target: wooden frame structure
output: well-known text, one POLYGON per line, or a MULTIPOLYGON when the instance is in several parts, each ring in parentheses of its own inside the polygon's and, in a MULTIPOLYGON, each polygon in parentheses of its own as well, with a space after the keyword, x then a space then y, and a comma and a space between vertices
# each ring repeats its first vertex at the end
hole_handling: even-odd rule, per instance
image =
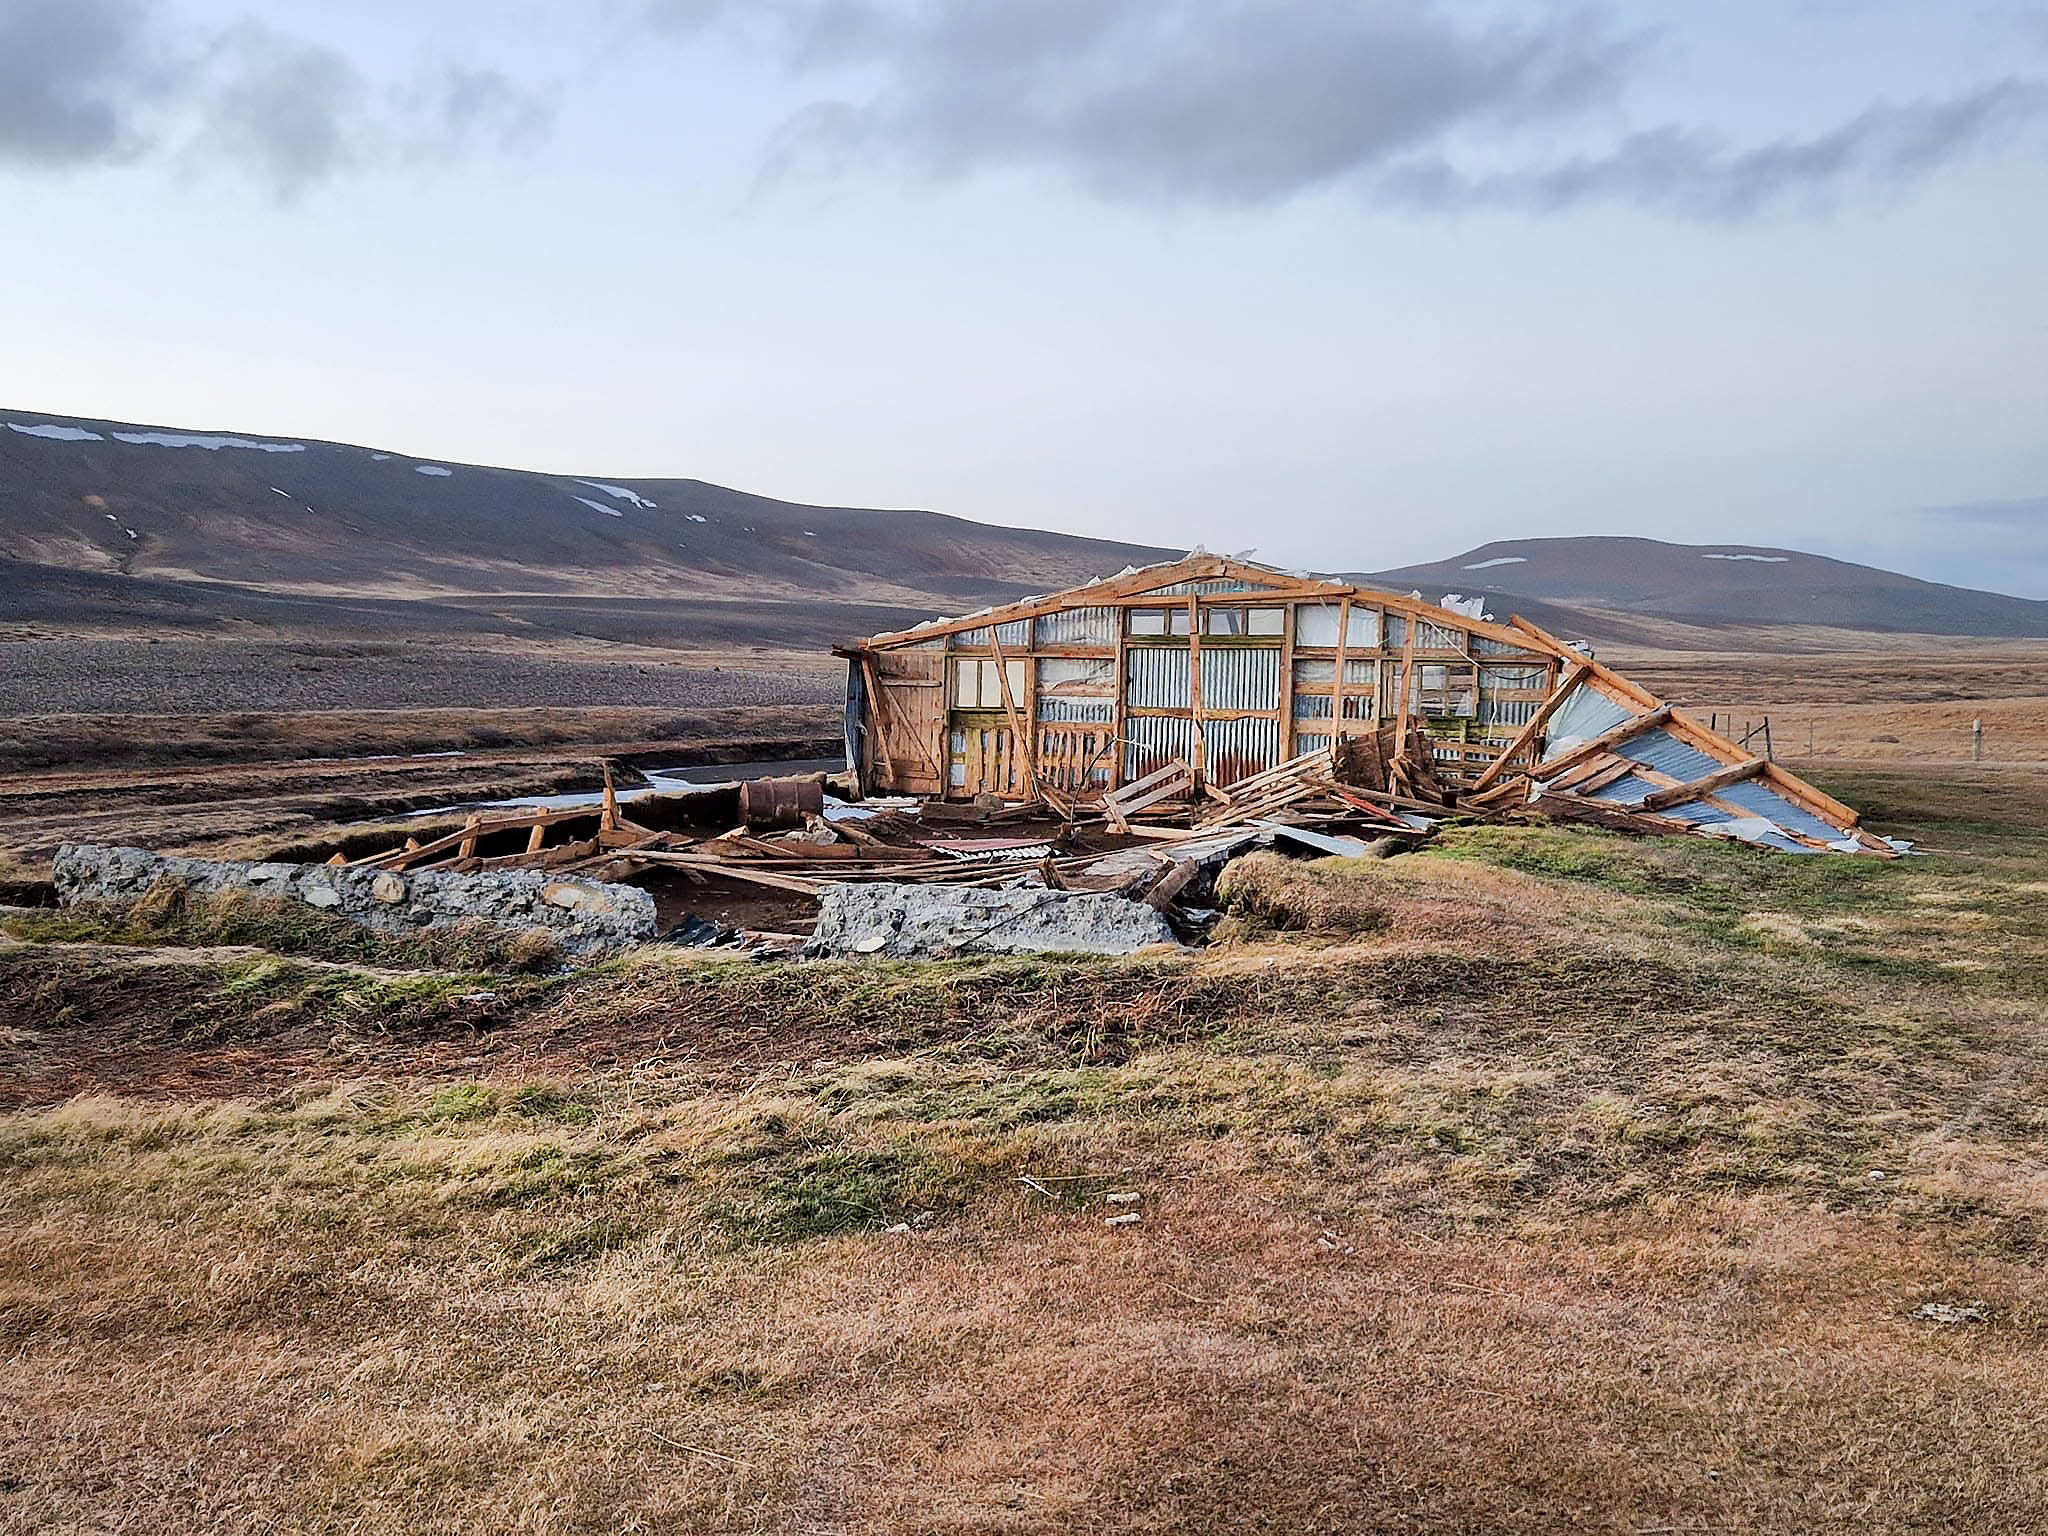
POLYGON ((1504 624, 1405 596, 1200 552, 1070 589, 882 635, 836 650, 848 660, 847 758, 864 792, 951 799, 1043 800, 1064 811, 1138 784, 1172 783, 1181 800, 1226 796, 1232 786, 1352 738, 1391 730, 1397 757, 1416 739, 1452 800, 1478 807, 1560 795, 1790 850, 1893 851, 1859 828, 1856 812, 1692 720, 1576 647, 1517 617, 1504 624))

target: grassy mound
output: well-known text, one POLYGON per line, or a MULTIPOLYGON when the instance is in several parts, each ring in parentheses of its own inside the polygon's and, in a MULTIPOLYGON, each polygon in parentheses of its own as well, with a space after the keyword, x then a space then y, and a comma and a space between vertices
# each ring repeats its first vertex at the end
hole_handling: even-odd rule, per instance
POLYGON ((1374 866, 1362 860, 1328 859, 1305 863, 1267 852, 1258 852, 1231 862, 1218 879, 1217 896, 1228 912, 1251 932, 1267 929, 1326 935, 1358 935, 1382 930, 1392 922, 1389 910, 1370 880, 1374 866))

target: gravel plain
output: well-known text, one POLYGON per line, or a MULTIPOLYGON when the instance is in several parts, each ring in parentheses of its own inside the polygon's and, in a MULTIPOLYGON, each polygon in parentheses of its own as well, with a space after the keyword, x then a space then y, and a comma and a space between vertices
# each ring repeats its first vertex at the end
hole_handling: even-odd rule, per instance
POLYGON ((828 703, 844 695, 841 665, 826 658, 780 658, 738 668, 646 657, 615 660, 584 654, 525 653, 418 643, 292 642, 224 640, 55 639, 0 642, 0 717, 75 714, 179 715, 369 709, 648 706, 668 708, 828 703))

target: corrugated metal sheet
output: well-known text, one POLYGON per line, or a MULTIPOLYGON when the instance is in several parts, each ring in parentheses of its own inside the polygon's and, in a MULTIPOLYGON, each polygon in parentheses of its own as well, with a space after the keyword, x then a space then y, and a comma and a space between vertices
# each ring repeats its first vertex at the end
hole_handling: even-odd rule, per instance
POLYGON ((1037 717, 1043 723, 1081 723, 1106 724, 1114 722, 1115 702, 1109 699, 1072 698, 1040 694, 1037 703, 1037 717))
POLYGON ((1133 717, 1126 720, 1124 732, 1126 739, 1124 778, 1127 782, 1161 767, 1175 758, 1193 764, 1193 723, 1190 719, 1171 717, 1133 717))
POLYGON ((1130 705, 1143 708, 1189 708, 1191 703, 1190 650, 1182 646, 1132 646, 1128 652, 1126 666, 1126 700, 1130 705))
POLYGON ((1209 783, 1222 787, 1279 764, 1281 733, 1278 720, 1253 717, 1232 720, 1211 720, 1204 723, 1204 775, 1209 783))
MULTIPOLYGON (((1824 841, 1839 840, 1844 831, 1792 802, 1760 780, 1753 779, 1714 791, 1714 798, 1735 806, 1748 816, 1761 817, 1790 832, 1824 841)), ((1682 783, 1702 778, 1726 765, 1722 760, 1688 744, 1664 730, 1656 730, 1619 745, 1616 752, 1682 783)), ((1657 787, 1632 774, 1596 793, 1594 798, 1634 804, 1657 787)), ((1698 823, 1730 819, 1725 811, 1696 800, 1669 808, 1663 813, 1698 823)))
MULTIPOLYGON (((1015 620, 996 627, 996 636, 1005 650, 1029 650, 1030 620, 1015 620)), ((951 638, 954 649, 986 649, 990 648, 989 627, 984 627, 960 632, 951 638)))
POLYGON ((1466 648, 1467 632, 1448 628, 1429 621, 1422 621, 1417 636, 1416 645, 1418 650, 1429 651, 1456 651, 1463 652, 1466 648))
POLYGON ((1540 707, 1539 701, 1503 701, 1490 694, 1481 693, 1478 717, 1480 723, 1488 725, 1501 725, 1518 728, 1528 723, 1540 707))
MULTIPOLYGON (((1104 607, 1081 607, 1041 615, 1035 622, 1037 644, 1090 645, 1114 646, 1119 637, 1119 609, 1104 607)), ((1004 643, 1007 648, 1009 642, 1006 636, 1004 643)))
POLYGON ((1398 649, 1405 646, 1407 628, 1405 616, 1389 612, 1385 617, 1385 647, 1398 649))
POLYGON ((1328 735, 1297 733, 1296 740, 1297 752, 1304 754, 1325 749, 1332 745, 1334 738, 1328 735))
MULTIPOLYGON (((1617 747, 1615 753, 1684 783, 1712 772, 1722 766, 1720 762, 1662 730, 1648 732, 1617 747)), ((1634 805, 1661 786, 1651 780, 1632 773, 1592 793, 1591 798, 1624 805, 1634 805)))
POLYGON ((1213 579, 1182 582, 1154 589, 1146 594, 1179 595, 1199 594, 1204 595, 1265 592, 1272 589, 1257 584, 1235 579, 1213 579))
POLYGON ((1716 792, 1716 796, 1753 815, 1763 816, 1787 830, 1825 841, 1836 841, 1845 835, 1845 829, 1836 827, 1787 799, 1760 780, 1753 779, 1716 792))
POLYGON ((1555 753, 1566 741, 1586 741, 1598 736, 1629 718, 1633 711, 1588 684, 1581 683, 1568 697, 1551 718, 1546 731, 1547 753, 1555 753))
POLYGON ((1519 648, 1498 640, 1483 636, 1474 636, 1470 648, 1471 652, 1476 655, 1487 656, 1512 655, 1525 648, 1519 648))
POLYGON ((1335 659, 1306 659, 1295 661, 1294 679, 1296 687, 1331 687, 1335 679, 1335 659))
POLYGON ((1658 787, 1651 781, 1630 773, 1592 793, 1588 798, 1624 805, 1634 805, 1658 787))
POLYGON ((1203 702, 1205 710, 1245 709, 1278 709, 1282 650, 1278 647, 1232 646, 1204 649, 1201 656, 1203 702))
POLYGON ((1480 684, 1483 689, 1524 690, 1537 690, 1547 687, 1548 670, 1540 664, 1525 666, 1508 666, 1494 664, 1481 667, 1480 684))
POLYGON ((1684 742, 1664 729, 1644 733, 1619 745, 1615 750, 1617 754, 1659 771, 1682 783, 1694 780, 1716 771, 1726 765, 1716 758, 1684 742))
POLYGON ((1333 701, 1331 695, 1297 693, 1292 700, 1294 718, 1298 720, 1313 719, 1328 719, 1333 717, 1333 701))

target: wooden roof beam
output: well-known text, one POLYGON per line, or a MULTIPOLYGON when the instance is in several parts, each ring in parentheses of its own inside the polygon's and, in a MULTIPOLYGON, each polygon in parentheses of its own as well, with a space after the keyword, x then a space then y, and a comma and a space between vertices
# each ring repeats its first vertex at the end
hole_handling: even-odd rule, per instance
POLYGON ((1595 738, 1582 742, 1551 759, 1536 764, 1529 770, 1531 777, 1540 781, 1553 777, 1567 768, 1597 754, 1609 751, 1625 742, 1666 724, 1672 717, 1671 706, 1661 705, 1633 716, 1595 738))
POLYGON ((1638 809, 1654 812, 1707 797, 1719 790, 1758 776, 1769 766, 1764 758, 1752 758, 1672 787, 1657 789, 1639 801, 1638 809))

